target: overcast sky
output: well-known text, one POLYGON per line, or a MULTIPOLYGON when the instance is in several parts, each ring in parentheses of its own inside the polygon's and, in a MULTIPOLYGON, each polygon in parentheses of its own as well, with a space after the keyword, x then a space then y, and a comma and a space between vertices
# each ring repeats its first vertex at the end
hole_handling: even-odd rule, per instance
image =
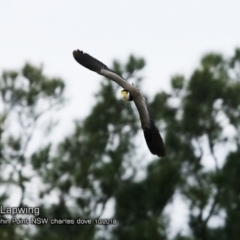
POLYGON ((41 0, 29 1, 24 0, 18 1, 1 1, 0 8, 0 71, 7 69, 20 69, 26 61, 37 65, 44 64, 46 75, 62 77, 66 81, 67 89, 66 95, 71 100, 61 115, 62 127, 59 134, 68 134, 71 125, 72 119, 83 118, 89 111, 94 102, 93 94, 98 90, 101 77, 83 68, 75 62, 72 56, 72 50, 77 49, 85 51, 110 66, 114 58, 125 62, 130 53, 145 58, 147 64, 144 72, 145 80, 143 90, 147 95, 151 95, 163 89, 169 89, 169 78, 178 72, 188 76, 198 64, 201 56, 210 51, 217 51, 227 55, 233 54, 234 49, 240 46, 240 16, 239 12, 240 6, 240 1, 226 0, 198 0, 165 1, 161 0, 155 1, 132 1, 126 0, 108 1, 104 0, 78 1, 41 0))
POLYGON ((170 77, 176 73, 182 73, 188 75, 198 63, 201 56, 205 53, 211 51, 219 51, 227 55, 232 54, 235 47, 239 46, 240 38, 239 24, 240 20, 240 2, 228 0, 196 1, 189 0, 173 1, 128 1, 124 0, 114 1, 98 0, 86 1, 65 1, 53 0, 29 1, 25 0, 17 1, 1 1, 0 10, 0 71, 11 68, 18 69, 23 65, 25 61, 29 61, 37 65, 44 64, 46 73, 52 76, 60 76, 67 82, 67 96, 71 98, 71 102, 68 106, 68 120, 85 116, 94 102, 93 93, 97 91, 101 77, 83 68, 74 61, 72 54, 73 49, 80 49, 98 58, 106 64, 111 66, 112 60, 117 59, 125 62, 130 53, 146 58, 147 63, 144 73, 145 79, 143 91, 150 95, 162 89, 168 89, 170 77))

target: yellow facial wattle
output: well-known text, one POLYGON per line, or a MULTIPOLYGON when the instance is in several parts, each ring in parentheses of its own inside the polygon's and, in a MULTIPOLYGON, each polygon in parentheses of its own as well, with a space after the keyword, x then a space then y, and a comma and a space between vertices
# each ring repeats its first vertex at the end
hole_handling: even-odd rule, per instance
POLYGON ((124 101, 128 101, 129 99, 129 92, 125 90, 122 90, 121 92, 122 98, 124 101))

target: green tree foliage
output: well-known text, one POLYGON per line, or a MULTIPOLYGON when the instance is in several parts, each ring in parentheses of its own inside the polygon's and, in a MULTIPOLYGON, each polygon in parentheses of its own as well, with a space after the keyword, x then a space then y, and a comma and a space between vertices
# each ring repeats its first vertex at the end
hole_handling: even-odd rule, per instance
MULTIPOLYGON (((42 70, 29 65, 24 66, 21 74, 14 72, 4 72, 1 81, 1 94, 4 107, 0 119, 1 125, 0 130, 1 170, 14 165, 9 174, 5 174, 1 171, 0 178, 1 184, 14 184, 20 188, 22 193, 20 205, 24 204, 27 199, 25 188, 31 178, 23 173, 24 166, 29 165, 45 186, 39 194, 40 217, 63 219, 94 219, 101 218, 112 202, 112 217, 118 221, 116 226, 88 225, 48 225, 37 226, 34 234, 26 233, 29 239, 120 239, 146 240, 150 239, 169 240, 169 220, 164 211, 177 192, 183 197, 189 209, 188 233, 178 232, 173 240, 217 240, 239 239, 240 209, 239 197, 240 189, 240 124, 240 50, 236 49, 233 57, 225 58, 220 54, 212 53, 203 56, 199 66, 188 79, 181 75, 174 75, 171 80, 172 88, 170 92, 160 91, 147 100, 149 108, 165 140, 167 157, 160 159, 150 155, 146 155, 150 163, 146 167, 144 176, 138 178, 143 157, 139 155, 135 140, 139 137, 143 138, 138 115, 133 103, 126 103, 116 96, 121 90, 116 84, 106 79, 101 82, 100 90, 96 95, 96 103, 89 114, 84 120, 75 122, 75 129, 57 147, 54 152, 50 142, 30 155, 27 154, 27 148, 32 137, 28 135, 36 125, 36 121, 46 110, 62 103, 64 84, 60 79, 50 79, 42 75, 42 70), (20 130, 19 134, 9 132, 5 121, 14 113, 20 130), (44 110, 39 111, 39 104, 43 107, 42 101, 46 101, 49 106, 44 110), (54 203, 50 203, 53 196, 58 199, 54 203), (26 85, 18 84, 24 79, 26 85), (221 223, 213 225, 214 219, 221 223)), ((136 85, 141 88, 141 71, 145 65, 144 60, 131 55, 125 65, 114 60, 113 69, 126 78, 133 78, 136 85)), ((0 235, 1 239, 8 239, 18 235, 14 226, 8 226, 0 235)), ((7 190, 0 198, 0 203, 5 204, 8 198, 7 190)))
MULTIPOLYGON (((1 171, 0 175, 1 187, 1 191, 0 204, 4 206, 9 206, 8 197, 14 195, 13 191, 20 192, 20 197, 18 206, 23 207, 28 197, 27 186, 31 181, 35 174, 31 169, 31 163, 29 157, 29 145, 34 136, 39 121, 45 113, 61 105, 63 101, 63 96, 64 84, 62 80, 58 78, 49 78, 44 75, 42 68, 35 67, 30 64, 25 64, 20 71, 3 71, 0 81, 0 93, 3 107, 0 114, 0 163, 1 171)), ((0 231, 0 239, 18 239, 16 235, 16 226, 0 225, 7 231, 0 231)), ((0 216, 5 219, 7 216, 0 216)))

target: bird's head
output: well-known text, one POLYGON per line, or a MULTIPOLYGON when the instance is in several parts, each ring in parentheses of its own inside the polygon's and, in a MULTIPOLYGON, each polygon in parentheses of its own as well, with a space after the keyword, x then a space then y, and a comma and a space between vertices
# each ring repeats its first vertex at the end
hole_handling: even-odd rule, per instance
POLYGON ((128 92, 130 91, 128 91, 124 89, 124 90, 121 91, 122 99, 125 101, 132 101, 132 97, 130 93, 128 92))

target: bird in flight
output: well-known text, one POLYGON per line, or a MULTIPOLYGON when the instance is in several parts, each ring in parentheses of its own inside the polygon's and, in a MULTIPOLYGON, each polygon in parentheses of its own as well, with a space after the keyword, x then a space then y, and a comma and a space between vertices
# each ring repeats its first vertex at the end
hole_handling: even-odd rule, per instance
POLYGON ((112 80, 121 86, 123 89, 121 93, 123 100, 128 101, 133 101, 137 108, 140 118, 142 127, 146 142, 151 153, 160 157, 165 156, 165 149, 163 141, 161 136, 149 112, 144 98, 140 90, 131 84, 122 77, 110 69, 104 64, 90 55, 79 50, 73 51, 73 56, 77 62, 86 68, 112 80))

